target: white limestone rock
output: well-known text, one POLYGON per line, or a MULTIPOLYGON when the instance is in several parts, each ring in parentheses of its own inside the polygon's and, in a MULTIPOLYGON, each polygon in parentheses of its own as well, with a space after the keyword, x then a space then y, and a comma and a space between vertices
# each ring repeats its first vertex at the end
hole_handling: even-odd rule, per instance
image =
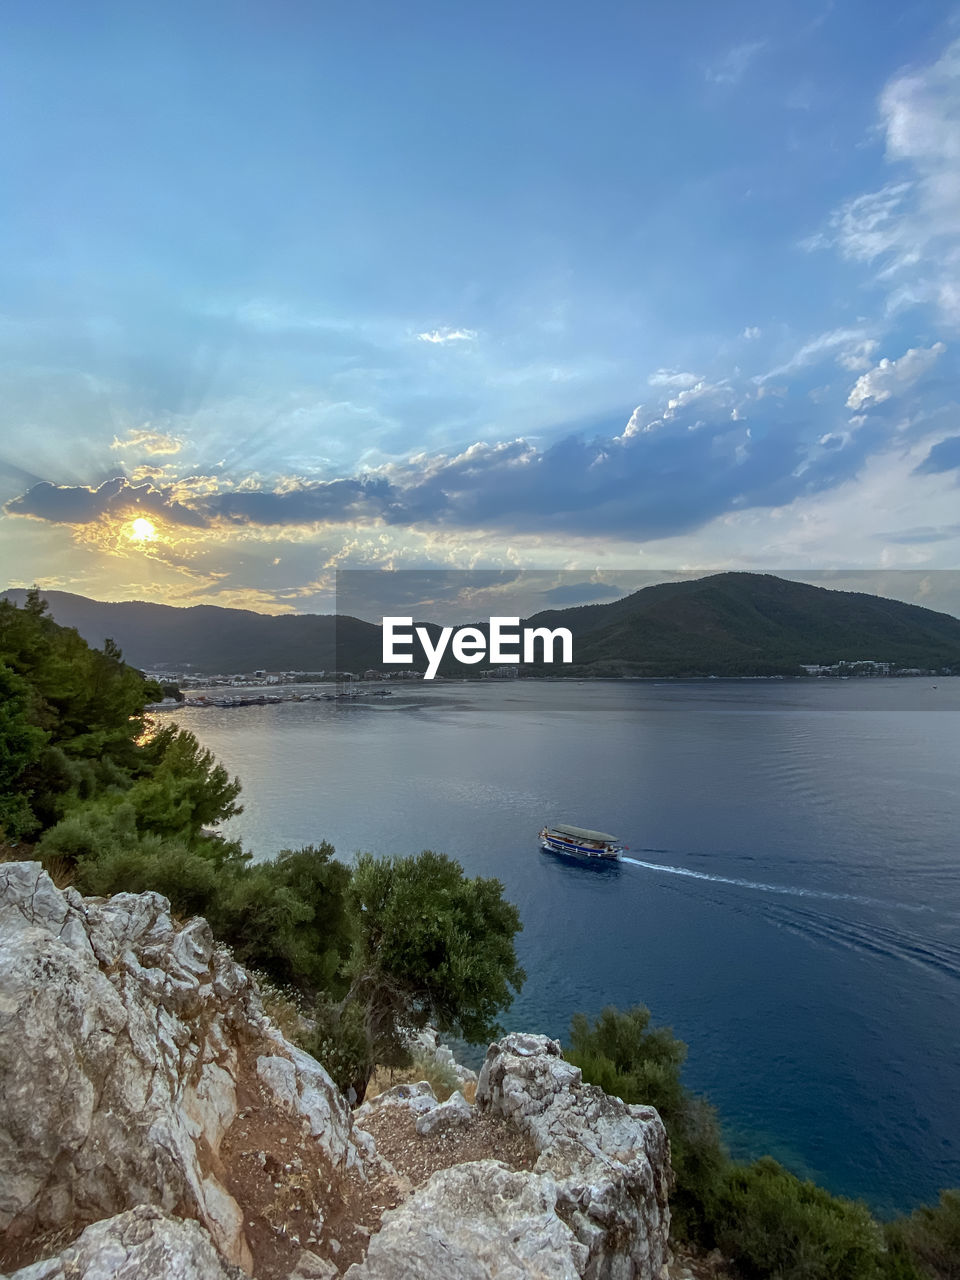
POLYGON ((354 1112, 354 1123, 362 1126, 367 1119, 384 1108, 397 1107, 405 1107, 418 1116, 422 1116, 439 1105, 438 1101, 430 1084, 426 1080, 413 1083, 407 1083, 394 1086, 366 1101, 354 1112))
POLYGON ((469 1123, 473 1117, 473 1109, 460 1092, 456 1090, 448 1100, 428 1110, 417 1119, 415 1132, 424 1137, 469 1123))
POLYGON ((563 1060, 559 1043, 544 1036, 513 1034, 490 1046, 479 1078, 477 1107, 508 1118, 530 1137, 539 1154, 534 1170, 557 1183, 557 1211, 588 1251, 588 1262, 582 1274, 589 1280, 658 1280, 668 1259, 669 1212, 667 1195, 670 1179, 669 1146, 663 1123, 654 1108, 627 1104, 582 1081, 580 1070, 563 1060))
POLYGON ((346 1271, 346 1280, 422 1280, 426 1277, 442 1277, 446 1280, 578 1280, 587 1261, 587 1251, 556 1213, 556 1188, 548 1177, 512 1171, 497 1161, 479 1161, 438 1171, 401 1206, 385 1214, 381 1231, 371 1239, 367 1259, 346 1271))
POLYGON ((13 1273, 8 1280, 247 1280, 246 1275, 239 1267, 224 1263, 218 1254, 208 1233, 196 1222, 173 1218, 153 1206, 143 1205, 88 1227, 75 1242, 53 1258, 30 1265, 13 1273))
POLYGON ((241 1209, 224 1185, 218 1152, 238 1112, 237 1086, 244 1074, 258 1076, 267 1100, 297 1116, 335 1168, 360 1165, 348 1106, 322 1067, 285 1040, 265 1016, 252 977, 214 942, 207 922, 197 918, 174 926, 166 899, 155 893, 86 900, 74 891, 59 892, 37 862, 0 864, 0 1151, 0 1228, 12 1241, 43 1230, 96 1221, 145 1203, 201 1221, 228 1262, 251 1266, 241 1209))

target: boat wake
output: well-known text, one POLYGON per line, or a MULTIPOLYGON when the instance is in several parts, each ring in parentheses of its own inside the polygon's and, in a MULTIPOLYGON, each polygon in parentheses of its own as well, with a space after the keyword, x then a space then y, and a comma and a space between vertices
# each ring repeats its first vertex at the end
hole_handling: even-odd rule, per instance
POLYGON ((756 881, 693 870, 682 866, 650 862, 625 855, 620 861, 654 872, 736 887, 775 896, 773 901, 757 899, 756 910, 772 924, 803 937, 808 941, 915 965, 953 980, 960 980, 960 947, 942 937, 921 935, 901 926, 878 920, 853 920, 832 914, 829 910, 777 902, 776 897, 816 899, 882 908, 886 911, 933 912, 929 905, 887 901, 852 893, 843 893, 756 881))
POLYGON ((697 871, 682 866, 654 863, 622 855, 621 861, 649 870, 748 889, 782 895, 830 900, 855 902, 860 904, 920 911, 930 910, 925 906, 886 902, 868 896, 793 886, 779 885, 697 871))
POLYGON ((779 907, 771 910, 770 915, 774 922, 789 930, 806 938, 812 938, 851 951, 865 951, 883 958, 902 961, 935 971, 952 979, 960 979, 960 948, 942 939, 923 937, 900 928, 895 928, 875 922, 868 923, 851 921, 827 914, 779 907))

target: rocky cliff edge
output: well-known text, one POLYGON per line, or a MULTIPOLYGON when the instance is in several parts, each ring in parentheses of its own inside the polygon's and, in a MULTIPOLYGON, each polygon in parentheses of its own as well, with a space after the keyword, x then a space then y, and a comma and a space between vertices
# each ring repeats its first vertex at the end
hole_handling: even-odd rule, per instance
POLYGON ((426 1084, 392 1089, 353 1113, 321 1065, 288 1041, 266 1017, 253 978, 215 943, 205 920, 174 921, 166 899, 151 893, 90 900, 56 888, 37 862, 0 863, 0 1263, 19 1280, 154 1280, 233 1280, 246 1274, 267 1280, 426 1280, 521 1280, 525 1277, 656 1280, 667 1262, 669 1151, 662 1123, 653 1108, 629 1106, 584 1083, 553 1040, 513 1034, 489 1048, 472 1107, 458 1094, 441 1105, 426 1084))

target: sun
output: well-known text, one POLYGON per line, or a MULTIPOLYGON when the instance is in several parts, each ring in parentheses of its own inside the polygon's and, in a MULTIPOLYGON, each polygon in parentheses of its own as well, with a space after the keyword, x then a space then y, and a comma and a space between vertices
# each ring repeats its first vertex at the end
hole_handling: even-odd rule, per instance
POLYGON ((132 541, 143 542, 155 541, 157 537, 157 529, 153 522, 148 519, 142 517, 138 517, 132 521, 130 529, 129 536, 132 541))

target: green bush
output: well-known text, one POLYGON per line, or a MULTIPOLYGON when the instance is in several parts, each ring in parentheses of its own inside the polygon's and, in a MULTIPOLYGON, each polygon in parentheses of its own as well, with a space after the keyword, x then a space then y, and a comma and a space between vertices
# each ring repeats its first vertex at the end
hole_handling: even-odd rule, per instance
POLYGON ((923 1206, 909 1216, 900 1218, 887 1226, 886 1231, 892 1264, 886 1273, 893 1280, 960 1280, 960 1189, 941 1190, 938 1206, 923 1206))
POLYGON ((341 1091, 349 1096, 352 1089, 356 1100, 362 1100, 356 1092, 356 1081, 362 1079, 365 1087, 369 1077, 368 1066, 369 1053, 367 1029, 365 1025, 365 1009, 355 1001, 336 1002, 321 997, 309 1014, 316 1028, 301 1041, 305 1050, 321 1062, 341 1091))
POLYGON ((882 1231, 863 1204, 836 1197, 811 1182, 798 1179, 767 1156, 748 1166, 732 1166, 727 1172, 715 1212, 714 1227, 717 1246, 735 1263, 747 1280, 775 1277, 779 1280, 879 1280, 887 1257, 882 1231))

